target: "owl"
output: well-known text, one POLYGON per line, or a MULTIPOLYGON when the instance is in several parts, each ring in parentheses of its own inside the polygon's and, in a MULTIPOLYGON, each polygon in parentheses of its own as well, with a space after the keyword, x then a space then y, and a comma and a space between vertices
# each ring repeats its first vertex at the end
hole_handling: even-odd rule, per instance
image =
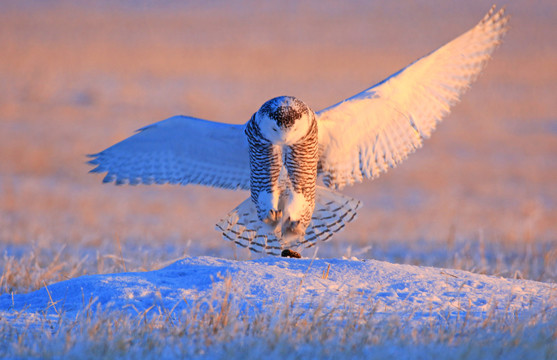
POLYGON ((186 116, 175 116, 139 129, 138 133, 98 153, 90 155, 94 173, 107 173, 103 181, 119 184, 196 184, 231 189, 249 190, 251 195, 215 225, 224 238, 253 251, 276 255, 299 256, 297 251, 329 239, 354 218, 362 202, 337 192, 344 187, 368 179, 373 179, 402 162, 407 156, 419 148, 479 74, 507 31, 509 18, 502 9, 496 12, 494 6, 475 27, 431 53, 419 59, 375 85, 341 102, 316 112, 301 100, 291 96, 279 96, 264 103, 245 124, 237 125, 214 122, 186 116))

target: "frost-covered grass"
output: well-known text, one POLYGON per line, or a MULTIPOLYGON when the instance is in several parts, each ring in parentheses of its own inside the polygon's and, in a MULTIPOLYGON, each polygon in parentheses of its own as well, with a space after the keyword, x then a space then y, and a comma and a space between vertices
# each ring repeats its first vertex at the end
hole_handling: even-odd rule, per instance
POLYGON ((293 311, 285 306, 272 313, 262 314, 254 320, 243 317, 234 309, 221 302, 214 310, 184 314, 174 314, 177 319, 167 320, 164 315, 147 319, 141 314, 134 316, 118 312, 98 313, 93 317, 86 312, 77 317, 53 322, 47 319, 24 326, 16 326, 4 319, 0 320, 1 339, 0 356, 49 358, 62 356, 70 358, 122 358, 131 359, 154 358, 197 357, 241 359, 347 358, 378 358, 393 357, 407 359, 436 357, 443 359, 471 359, 484 358, 507 359, 551 359, 557 356, 557 320, 545 319, 541 313, 529 324, 499 319, 482 322, 467 323, 463 320, 444 325, 408 330, 408 321, 394 317, 390 322, 377 321, 372 317, 355 317, 351 313, 339 322, 330 315, 321 313, 319 309, 300 312, 293 311))
MULTIPOLYGON (((48 286, 48 306, 37 313, 32 309, 14 310, 0 319, 0 356, 12 357, 123 358, 165 358, 184 357, 248 359, 269 358, 383 358, 388 357, 425 359, 430 357, 467 359, 488 358, 513 359, 531 358, 550 359, 557 356, 557 319, 555 315, 555 298, 546 298, 549 304, 523 315, 509 308, 510 304, 490 302, 485 316, 478 317, 471 305, 463 302, 456 314, 447 312, 416 321, 416 315, 411 312, 394 312, 386 316, 373 302, 381 298, 376 295, 369 298, 369 303, 354 302, 356 293, 349 293, 332 308, 319 300, 310 306, 299 298, 299 287, 284 287, 284 298, 256 299, 271 304, 263 309, 245 307, 255 299, 246 299, 248 288, 235 284, 234 274, 219 278, 223 285, 219 292, 215 288, 204 297, 182 300, 170 305, 155 301, 145 308, 101 306, 95 296, 83 295, 79 311, 65 311, 64 302, 58 299, 52 287, 54 282, 82 274, 149 270, 148 261, 126 261, 117 245, 113 252, 97 256, 94 261, 88 261, 86 256, 66 249, 53 257, 45 250, 30 257, 4 257, 2 293, 9 289, 17 294, 48 286)), ((154 269, 169 264, 155 249, 143 249, 128 257, 140 259, 149 253, 154 269)), ((325 280, 330 276, 329 268, 316 269, 316 274, 325 280)), ((347 283, 352 280, 338 273, 334 263, 330 271, 347 283)), ((269 280, 261 277, 261 285, 269 280)), ((453 276, 449 271, 446 275, 451 280, 453 276)), ((442 296, 434 291, 430 296, 442 296)), ((475 263, 472 256, 467 263, 475 263)), ((301 278, 300 286, 307 281, 301 278)))
POLYGON ((250 313, 235 306, 243 295, 234 292, 231 277, 226 277, 224 294, 199 299, 188 311, 178 312, 156 304, 134 314, 121 309, 110 311, 103 310, 93 299, 84 299, 83 309, 76 316, 66 316, 63 310, 57 309, 58 316, 41 315, 32 316, 23 311, 7 318, 0 319, 0 356, 10 357, 67 358, 123 358, 128 359, 159 358, 280 359, 315 358, 377 358, 426 359, 434 356, 441 359, 475 359, 482 358, 505 359, 551 359, 557 356, 557 319, 541 311, 529 317, 528 321, 520 320, 514 314, 494 312, 481 321, 465 313, 460 317, 416 325, 412 318, 393 314, 389 318, 377 317, 369 308, 357 306, 348 298, 331 311, 317 305, 310 308, 297 306, 295 291, 291 290, 287 300, 263 312, 250 313))

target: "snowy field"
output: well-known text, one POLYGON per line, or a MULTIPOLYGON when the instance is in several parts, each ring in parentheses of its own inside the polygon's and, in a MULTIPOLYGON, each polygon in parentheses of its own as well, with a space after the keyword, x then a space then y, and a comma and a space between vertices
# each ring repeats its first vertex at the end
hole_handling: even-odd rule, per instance
POLYGON ((458 358, 550 358, 556 355, 554 343, 557 311, 557 285, 524 280, 512 280, 455 270, 394 264, 375 260, 341 259, 288 259, 273 257, 247 261, 228 260, 211 257, 186 258, 156 271, 84 276, 52 284, 29 294, 0 295, 0 306, 5 338, 42 356, 61 353, 54 345, 41 350, 30 341, 65 337, 67 355, 76 356, 91 348, 91 356, 143 357, 144 351, 150 356, 176 357, 191 356, 223 358, 257 358, 342 357, 343 353, 365 358, 383 358, 388 355, 400 358, 428 357, 432 355, 430 346, 455 348, 458 358), (462 343, 463 339, 475 341, 476 349, 462 343), (102 348, 94 348, 99 341, 102 348), (422 354, 420 346, 427 346, 422 354))
POLYGON ((213 230, 214 224, 249 194, 196 187, 101 185, 101 176, 89 175, 85 155, 103 149, 145 125, 180 113, 223 122, 244 123, 265 100, 284 94, 297 96, 318 110, 366 88, 470 28, 480 20, 491 4, 480 1, 455 2, 411 1, 198 2, 183 4, 126 0, 117 4, 107 1, 5 1, 0 3, 0 274, 0 358, 152 358, 197 357, 237 359, 254 358, 454 358, 549 359, 557 357, 557 124, 557 45, 554 38, 557 6, 553 1, 508 1, 511 29, 481 77, 423 147, 399 167, 371 182, 348 188, 344 192, 365 202, 357 219, 331 241, 303 252, 304 259, 264 258, 234 247, 213 230))

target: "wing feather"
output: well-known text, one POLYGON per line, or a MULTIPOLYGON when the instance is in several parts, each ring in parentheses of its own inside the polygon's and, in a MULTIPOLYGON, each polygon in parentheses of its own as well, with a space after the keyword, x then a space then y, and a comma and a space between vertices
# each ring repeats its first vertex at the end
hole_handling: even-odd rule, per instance
POLYGON ((135 185, 140 184, 195 184, 234 189, 249 189, 250 172, 248 146, 244 131, 245 125, 236 125, 213 122, 186 116, 175 116, 139 129, 138 133, 96 154, 87 156, 94 158, 88 163, 97 166, 90 172, 97 173, 107 172, 103 182, 114 182, 118 185, 125 184, 135 185))
POLYGON ((429 137, 437 125, 479 74, 506 32, 509 18, 502 9, 495 13, 495 5, 480 22, 473 28, 427 56, 423 57, 374 86, 342 102, 320 111, 316 113, 319 126, 319 141, 321 153, 319 166, 325 185, 336 188, 341 188, 348 184, 361 181, 365 178, 374 178, 403 161, 409 154, 421 147, 423 139, 429 137))

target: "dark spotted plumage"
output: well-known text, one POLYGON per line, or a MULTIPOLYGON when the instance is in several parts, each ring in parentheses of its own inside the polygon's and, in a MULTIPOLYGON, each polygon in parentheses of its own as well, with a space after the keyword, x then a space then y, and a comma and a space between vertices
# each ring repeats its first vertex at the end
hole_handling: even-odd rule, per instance
POLYGON ((245 132, 249 146, 251 199, 242 203, 217 225, 225 238, 256 252, 264 251, 273 255, 298 253, 289 252, 291 248, 310 247, 318 240, 327 240, 347 222, 352 220, 360 203, 339 194, 326 193, 321 188, 319 197, 316 196, 316 185, 319 154, 318 139, 318 126, 315 114, 307 105, 293 97, 282 96, 267 101, 246 125, 245 132), (316 218, 315 212, 325 219, 316 218))
POLYGON ((304 114, 308 114, 310 110, 308 108, 301 100, 292 97, 281 96, 267 101, 259 110, 260 113, 267 116, 271 119, 275 120, 278 125, 282 128, 288 128, 292 126, 296 120, 300 119, 304 114), (284 105, 284 100, 286 98, 290 101, 288 105, 284 105))
POLYGON ((263 192, 272 192, 274 187, 278 186, 278 180, 282 164, 282 152, 280 148, 275 146, 261 135, 259 128, 255 122, 255 114, 248 123, 245 131, 249 145, 250 169, 250 183, 251 197, 257 208, 259 219, 264 219, 267 215, 268 209, 264 209, 259 206, 259 194, 263 192))
POLYGON ((257 209, 259 219, 273 225, 282 224, 281 233, 293 232, 302 236, 311 220, 315 204, 315 194, 317 174, 318 152, 318 142, 317 123, 313 111, 303 102, 293 97, 282 96, 270 100, 264 104, 248 123, 245 131, 248 139, 249 147, 251 176, 250 181, 251 197, 257 209), (268 139, 262 131, 261 126, 274 129, 268 135, 273 139, 268 139), (285 174, 280 178, 281 170, 285 170, 285 174), (280 131, 274 124, 280 125, 280 131), (295 136, 288 136, 293 132, 295 136), (287 217, 281 221, 282 216, 287 217))
POLYGON ((318 140, 317 123, 313 117, 309 132, 298 142, 288 147, 284 159, 284 163, 288 173, 288 177, 292 186, 292 190, 298 193, 302 193, 307 203, 307 205, 300 219, 299 219, 304 229, 309 225, 313 212, 315 204, 315 195, 317 174, 318 154, 318 140))

